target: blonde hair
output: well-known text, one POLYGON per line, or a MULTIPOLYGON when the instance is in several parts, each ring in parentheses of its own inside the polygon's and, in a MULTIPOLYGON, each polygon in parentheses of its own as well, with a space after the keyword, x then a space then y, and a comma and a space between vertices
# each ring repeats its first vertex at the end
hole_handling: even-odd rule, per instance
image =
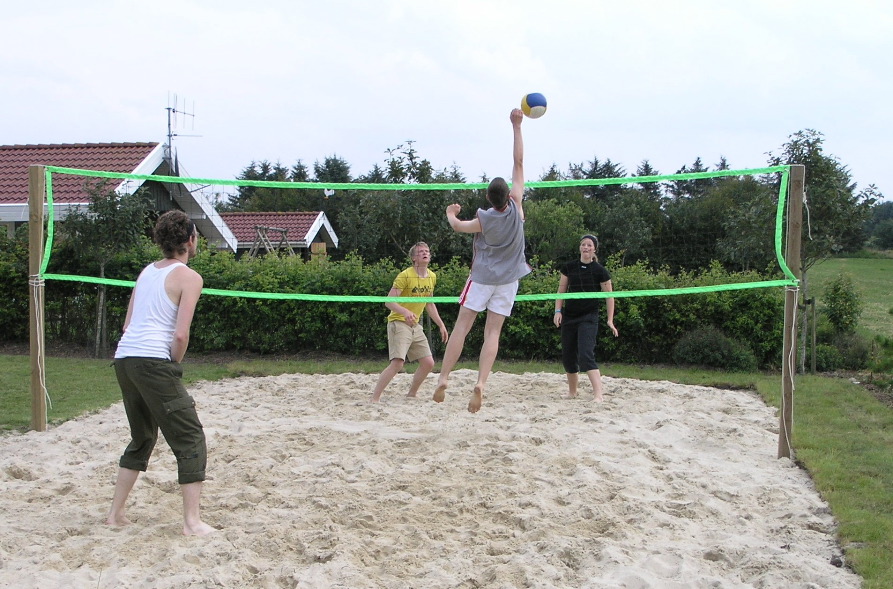
POLYGON ((415 256, 419 247, 425 247, 430 249, 427 243, 420 241, 411 246, 409 252, 409 256, 412 260, 415 256))

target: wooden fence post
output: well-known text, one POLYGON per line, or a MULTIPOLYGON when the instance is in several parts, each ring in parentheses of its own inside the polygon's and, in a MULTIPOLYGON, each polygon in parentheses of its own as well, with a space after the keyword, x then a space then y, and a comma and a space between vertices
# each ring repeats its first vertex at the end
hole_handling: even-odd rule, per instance
POLYGON ((44 204, 46 187, 45 166, 33 165, 29 167, 29 316, 30 342, 30 387, 32 403, 31 420, 31 428, 39 433, 47 430, 47 413, 46 394, 44 386, 45 365, 44 300, 44 286, 40 271, 43 256, 44 240, 44 204))
MULTIPOLYGON (((792 458, 792 448, 791 441, 793 422, 793 404, 794 376, 796 372, 796 352, 797 330, 796 315, 800 288, 788 286, 785 291, 785 303, 782 369, 782 403, 779 421, 778 458, 792 458)), ((805 167, 801 165, 791 165, 787 207, 787 221, 785 261, 797 279, 802 278, 801 250, 802 213, 805 179, 805 167)))

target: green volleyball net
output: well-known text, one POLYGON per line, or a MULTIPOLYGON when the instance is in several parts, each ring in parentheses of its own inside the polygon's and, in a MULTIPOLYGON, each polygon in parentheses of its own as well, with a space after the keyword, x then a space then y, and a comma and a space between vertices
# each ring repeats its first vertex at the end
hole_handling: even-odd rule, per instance
MULTIPOLYGON (((796 287, 799 281, 786 263, 783 251, 784 222, 789 184, 790 165, 770 167, 663 175, 525 182, 525 187, 531 189, 554 189, 706 180, 727 177, 751 177, 771 175, 777 179, 778 192, 776 202, 774 237, 775 257, 783 278, 692 287, 633 290, 619 290, 608 293, 598 292, 561 293, 561 299, 590 298, 620 298, 683 295, 747 289, 796 287)), ((101 179, 201 186, 244 187, 385 192, 404 191, 430 191, 485 190, 488 183, 381 184, 369 183, 283 182, 194 178, 177 176, 143 175, 48 166, 45 169, 47 230, 39 278, 47 280, 70 281, 131 288, 136 282, 126 279, 47 272, 56 244, 53 190, 54 178, 75 176, 101 179)), ((322 294, 290 292, 235 290, 204 288, 203 295, 257 299, 360 303, 411 302, 458 303, 458 296, 406 297, 394 297, 363 295, 353 293, 337 294, 322 294)), ((555 292, 519 294, 515 300, 519 302, 552 300, 559 297, 555 292)))

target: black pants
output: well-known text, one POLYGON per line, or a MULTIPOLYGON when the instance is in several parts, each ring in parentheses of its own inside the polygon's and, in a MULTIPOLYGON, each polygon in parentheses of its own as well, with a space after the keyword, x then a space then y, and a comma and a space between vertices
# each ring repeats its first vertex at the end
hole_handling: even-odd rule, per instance
POLYGON ((585 372, 598 369, 595 357, 595 351, 598 329, 598 313, 591 313, 580 317, 571 319, 563 318, 561 326, 562 354, 562 360, 566 373, 574 373, 585 372))

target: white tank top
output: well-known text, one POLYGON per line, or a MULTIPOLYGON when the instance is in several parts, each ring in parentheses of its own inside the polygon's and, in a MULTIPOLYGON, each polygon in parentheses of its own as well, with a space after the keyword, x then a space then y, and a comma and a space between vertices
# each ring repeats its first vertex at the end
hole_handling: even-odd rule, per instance
POLYGON ((133 295, 134 303, 130 322, 119 343, 114 358, 143 357, 170 359, 170 351, 177 319, 178 307, 170 299, 165 289, 165 281, 171 271, 184 264, 178 262, 162 268, 157 268, 154 263, 150 264, 142 271, 137 280, 133 295))

